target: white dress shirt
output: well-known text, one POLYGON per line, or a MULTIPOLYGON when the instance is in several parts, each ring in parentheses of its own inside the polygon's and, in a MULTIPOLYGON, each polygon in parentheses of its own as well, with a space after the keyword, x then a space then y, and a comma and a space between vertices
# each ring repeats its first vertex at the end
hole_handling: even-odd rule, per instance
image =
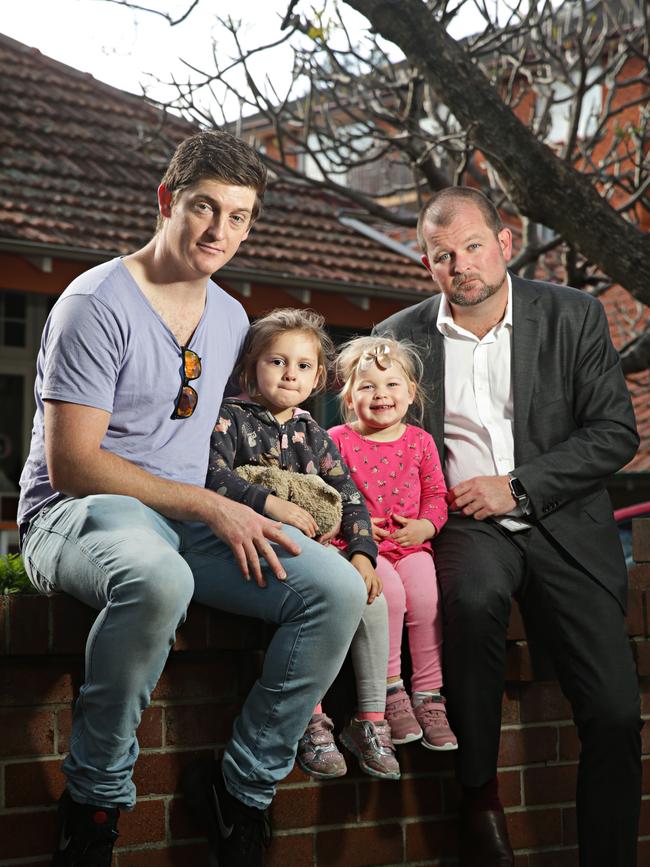
MULTIPOLYGON (((452 488, 460 482, 476 476, 506 475, 514 469, 514 448, 513 427, 514 421, 511 367, 512 315, 512 286, 508 273, 508 299, 504 317, 481 339, 454 322, 447 296, 442 295, 436 325, 444 339, 445 367, 445 413, 444 417, 445 475, 448 487, 452 488)), ((529 526, 527 522, 510 518, 502 518, 498 521, 511 530, 523 529, 529 526)), ((521 507, 517 505, 508 515, 523 515, 521 507)))

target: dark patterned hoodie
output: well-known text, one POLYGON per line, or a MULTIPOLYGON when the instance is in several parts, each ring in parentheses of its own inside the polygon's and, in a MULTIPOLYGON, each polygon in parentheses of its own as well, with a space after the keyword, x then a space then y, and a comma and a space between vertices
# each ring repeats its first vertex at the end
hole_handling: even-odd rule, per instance
POLYGON ((293 417, 283 424, 279 423, 268 409, 254 402, 241 398, 229 398, 224 401, 211 437, 210 454, 206 486, 217 493, 247 505, 263 515, 267 496, 275 491, 245 481, 233 472, 235 468, 244 465, 274 466, 302 474, 316 474, 339 492, 342 500, 342 521, 340 535, 347 543, 347 554, 364 553, 375 565, 378 548, 372 538, 370 519, 364 500, 350 476, 349 471, 333 441, 306 411, 296 408, 293 417))

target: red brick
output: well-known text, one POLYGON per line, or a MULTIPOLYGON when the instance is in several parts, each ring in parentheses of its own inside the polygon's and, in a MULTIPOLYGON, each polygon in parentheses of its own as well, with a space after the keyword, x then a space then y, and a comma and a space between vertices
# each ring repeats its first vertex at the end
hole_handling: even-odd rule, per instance
POLYGON ((642 715, 650 717, 650 681, 641 681, 639 685, 641 700, 641 709, 642 715))
POLYGON ((520 806, 522 803, 522 795, 521 770, 514 770, 512 771, 498 771, 498 778, 499 797, 504 807, 509 807, 520 806))
POLYGON ((650 794, 650 758, 645 758, 642 762, 642 794, 650 794))
POLYGON ((633 590, 628 591, 628 606, 626 620, 627 631, 630 636, 640 636, 646 634, 644 609, 645 595, 644 591, 633 590))
POLYGON ((276 627, 253 618, 234 615, 213 609, 208 609, 208 644, 211 649, 265 649, 276 627))
POLYGON ((97 611, 85 605, 67 594, 57 594, 50 599, 52 610, 52 650, 57 653, 84 653, 88 633, 98 615, 97 611))
POLYGON ((437 864, 444 858, 454 857, 457 851, 458 829, 456 819, 444 819, 440 821, 422 821, 415 823, 408 823, 405 827, 406 841, 406 862, 421 862, 427 859, 428 863, 437 864))
MULTIPOLYGON (((273 802, 271 812, 273 826, 282 829, 309 827, 316 825, 329 825, 357 821, 356 800, 356 785, 349 783, 332 783, 326 784, 309 784, 304 786, 283 788, 279 789, 273 802)), ((378 786, 383 784, 378 781, 378 786)))
POLYGON ((562 844, 562 832, 561 811, 557 809, 542 809, 540 810, 518 810, 507 814, 509 832, 511 843, 514 849, 524 849, 548 846, 556 846, 562 844))
POLYGON ((521 690, 519 686, 508 684, 505 690, 502 701, 502 725, 515 724, 520 723, 520 712, 521 690))
POLYGON ((174 651, 193 650, 203 650, 207 647, 208 641, 208 627, 207 623, 208 617, 208 610, 203 606, 193 604, 189 606, 187 619, 177 632, 175 642, 173 646, 174 651))
POLYGON ((643 800, 641 804, 640 820, 639 825, 639 836, 650 836, 650 800, 643 800))
POLYGON ((274 833, 271 844, 265 855, 265 867, 306 867, 313 864, 314 834, 300 833, 280 836, 274 833))
POLYGON ((239 706, 231 704, 227 705, 201 704, 203 705, 176 705, 168 706, 165 711, 165 734, 167 746, 194 746, 216 744, 224 744, 230 738, 233 722, 239 711, 239 706))
POLYGON ((34 659, 12 658, 10 665, 0 666, 0 694, 3 698, 3 706, 39 706, 57 703, 71 702, 81 681, 83 663, 81 659, 72 661, 40 657, 36 666, 34 659))
POLYGON ((557 683, 538 683, 522 687, 521 700, 521 722, 544 722, 558 720, 567 720, 572 718, 569 702, 563 696, 557 683))
POLYGON ((510 641, 517 641, 526 640, 527 637, 525 627, 520 608, 516 600, 513 600, 507 634, 507 639, 510 641))
POLYGON ((523 729, 502 729, 498 762, 500 767, 528 764, 537 762, 557 760, 558 746, 558 731, 556 727, 544 726, 537 726, 523 729))
POLYGON ((65 782, 61 767, 61 762, 58 758, 52 761, 11 763, 5 766, 5 806, 9 808, 16 807, 51 805, 59 798, 63 791, 65 782))
POLYGON ((147 749, 161 747, 163 742, 162 738, 163 734, 163 708, 156 706, 147 708, 143 712, 140 724, 137 730, 137 737, 141 749, 147 749))
POLYGON ((72 708, 66 708, 56 712, 57 738, 57 750, 60 755, 68 754, 69 749, 69 743, 72 721, 72 708))
POLYGON ((166 831, 165 824, 165 806, 163 800, 138 800, 134 811, 122 812, 119 822, 119 847, 140 844, 161 842, 165 840, 166 831))
MULTIPOLYGON (((164 794, 172 794, 178 791, 178 786, 180 774, 184 767, 194 758, 202 754, 195 752, 167 753, 157 752, 153 753, 141 753, 136 763, 133 777, 139 795, 164 794)), ((202 755, 212 755, 211 751, 202 755)))
POLYGON ((56 811, 53 809, 49 811, 10 813, 0 814, 0 859, 23 858, 51 854, 54 847, 56 832, 56 811))
POLYGON ((632 521, 632 547, 634 560, 638 563, 650 562, 650 518, 638 518, 632 521))
POLYGON ((377 821, 399 817, 433 816, 443 813, 442 787, 440 778, 433 778, 429 776, 403 779, 394 783, 367 779, 358 786, 359 802, 359 814, 361 821, 377 821))
POLYGON ((382 826, 360 827, 349 827, 317 833, 316 840, 317 863, 322 867, 367 867, 372 865, 402 863, 403 857, 402 828, 397 824, 387 824, 382 826))
POLYGON ((54 754, 54 733, 55 715, 50 711, 42 711, 34 709, 22 709, 10 710, 0 709, 0 730, 2 734, 2 757, 35 756, 42 756, 54 754))
POLYGON ((577 776, 577 764, 532 768, 525 769, 523 775, 525 804, 532 805, 551 804, 574 801, 577 776))
POLYGON ((530 651, 528 644, 524 642, 510 643, 507 649, 506 662, 506 672, 505 677, 508 682, 532 682, 535 678, 530 651))
POLYGON ((563 840, 564 846, 576 846, 578 841, 577 828, 577 812, 575 806, 571 806, 562 808, 563 840))
POLYGON ((238 670, 238 662, 231 654, 223 653, 207 659, 191 659, 181 654, 172 654, 152 696, 154 701, 193 699, 205 700, 206 698, 215 699, 222 697, 232 698, 236 690, 235 674, 238 670))
POLYGON ((540 853, 529 853, 529 867, 578 867, 578 848, 570 848, 568 849, 557 849, 540 853))
POLYGON ((117 850, 113 859, 115 867, 180 867, 189 867, 206 863, 208 856, 208 848, 207 843, 195 843, 188 845, 179 845, 167 848, 155 849, 148 849, 130 852, 117 850))
POLYGON ((559 726, 559 761, 578 761, 580 753, 580 742, 576 728, 574 724, 559 726))
POLYGON ((639 841, 638 846, 637 852, 638 856, 637 860, 639 867, 650 864, 650 840, 645 839, 647 840, 639 841))
MULTIPOLYGON (((397 752, 402 774, 413 773, 430 773, 453 772, 455 765, 455 751, 443 751, 437 752, 423 748, 419 742, 416 742, 397 747, 397 752)), ((349 771, 357 769, 356 760, 346 751, 346 759, 349 771)), ((362 778, 366 778, 364 774, 360 774, 362 778)))
POLYGON ((650 563, 645 563, 641 564, 636 564, 630 567, 628 571, 628 580, 629 588, 633 590, 645 590, 650 589, 650 563))
POLYGON ((48 652, 49 634, 49 622, 48 599, 42 596, 17 594, 11 597, 11 601, 9 609, 9 654, 43 654, 48 652))
POLYGON ((645 677, 650 676, 650 640, 636 640, 632 642, 632 646, 636 661, 638 675, 641 677, 645 677))

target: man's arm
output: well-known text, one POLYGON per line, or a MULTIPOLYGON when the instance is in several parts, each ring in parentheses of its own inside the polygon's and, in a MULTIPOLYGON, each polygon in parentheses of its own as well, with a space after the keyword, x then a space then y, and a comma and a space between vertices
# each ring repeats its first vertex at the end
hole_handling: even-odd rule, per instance
POLYGON ((235 559, 247 581, 252 574, 259 586, 265 586, 259 559, 260 555, 264 557, 273 573, 280 579, 287 577, 270 543, 276 542, 294 555, 301 551, 280 529, 280 525, 244 506, 198 486, 165 480, 147 472, 127 460, 101 448, 110 420, 110 413, 84 405, 46 400, 44 413, 45 423, 45 450, 50 481, 54 489, 74 497, 81 497, 96 494, 114 494, 131 496, 171 519, 203 522, 232 549, 235 559))

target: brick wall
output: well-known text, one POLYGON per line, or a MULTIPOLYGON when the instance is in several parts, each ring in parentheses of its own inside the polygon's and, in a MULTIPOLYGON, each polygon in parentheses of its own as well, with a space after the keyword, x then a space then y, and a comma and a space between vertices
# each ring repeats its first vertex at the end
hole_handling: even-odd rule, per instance
MULTIPOLYGON (((176 789, 179 771, 192 758, 224 745, 238 708, 258 670, 268 635, 258 622, 229 616, 193 605, 138 732, 142 751, 134 772, 139 795, 136 810, 122 816, 114 867, 192 867, 206 863, 205 843, 198 838, 176 789)), ((0 597, 0 867, 47 865, 54 842, 55 802, 65 785, 59 766, 68 746, 72 702, 82 678, 84 641, 94 613, 66 596, 45 597, 0 597)), ((385 864, 454 865, 456 792, 452 756, 434 753, 413 744, 398 748, 404 778, 398 783, 375 781, 358 773, 352 758, 348 776, 329 783, 314 783, 296 769, 280 788, 272 809, 274 836, 266 863, 272 867, 349 867, 385 864)), ((515 606, 509 634, 509 672, 504 704, 499 780, 518 867, 573 867, 577 864, 574 793, 579 745, 567 706, 556 683, 548 679, 548 664, 527 644, 521 619, 515 606)), ((638 664, 644 716, 650 718, 650 518, 635 524, 635 554, 638 564, 631 570, 629 629, 638 664)), ((650 864, 650 726, 644 732, 644 794, 638 864, 650 864)), ((349 672, 345 672, 329 698, 339 718, 349 696, 349 672)))

